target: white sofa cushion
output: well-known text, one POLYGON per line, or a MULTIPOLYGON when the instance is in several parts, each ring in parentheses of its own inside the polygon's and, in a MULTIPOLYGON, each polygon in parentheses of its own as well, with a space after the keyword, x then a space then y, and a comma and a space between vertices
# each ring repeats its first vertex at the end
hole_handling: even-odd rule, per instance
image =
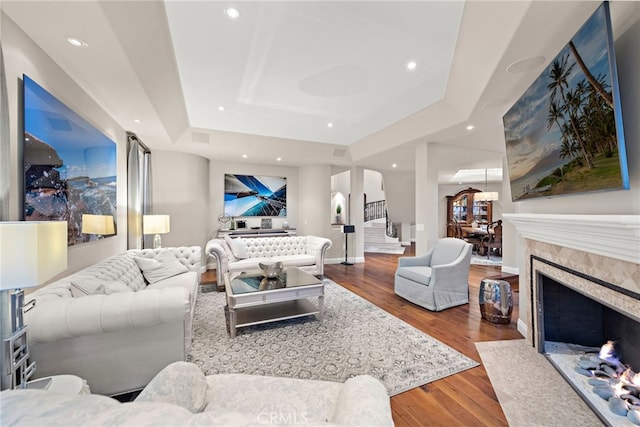
POLYGON ((106 280, 87 275, 82 275, 75 277, 71 277, 70 282, 70 289, 73 297, 80 297, 97 294, 107 294, 106 290, 114 289, 119 285, 126 287, 129 292, 133 290, 121 282, 113 280, 106 280))
POLYGON ((114 281, 112 282, 106 282, 101 285, 96 289, 96 293, 99 294, 110 295, 114 293, 125 292, 135 292, 130 287, 123 283, 118 281, 114 281))
POLYGON ((228 236, 225 236, 225 240, 232 252, 235 258, 239 260, 241 259, 245 259, 249 257, 245 244, 241 238, 237 238, 233 239, 228 236))
POLYGON ((418 283, 428 286, 431 279, 432 271, 431 267, 423 266, 411 266, 398 269, 397 275, 406 278, 418 283))
POLYGON ((296 266, 304 266, 313 265, 315 262, 315 258, 313 255, 301 254, 296 255, 285 255, 269 257, 272 262, 282 262, 285 267, 296 266))
POLYGON ((188 269, 172 254, 166 252, 158 254, 155 258, 139 257, 134 258, 143 275, 148 282, 152 284, 162 280, 188 272, 188 269))
POLYGON ((259 270, 258 263, 267 263, 271 262, 271 259, 267 257, 258 257, 256 258, 249 258, 242 260, 237 261, 233 263, 229 264, 229 272, 247 271, 254 270, 259 270))

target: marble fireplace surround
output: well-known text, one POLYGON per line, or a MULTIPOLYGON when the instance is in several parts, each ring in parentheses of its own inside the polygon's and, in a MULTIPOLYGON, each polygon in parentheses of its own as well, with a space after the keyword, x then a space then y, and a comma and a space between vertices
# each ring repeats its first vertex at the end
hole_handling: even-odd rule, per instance
POLYGON ((531 282, 539 272, 544 274, 606 305, 613 307, 628 316, 640 321, 640 299, 636 299, 640 292, 640 215, 568 215, 546 214, 502 214, 504 219, 514 224, 519 235, 525 239, 525 247, 520 279, 525 286, 520 286, 520 318, 518 322, 518 329, 531 345, 537 345, 534 335, 536 327, 533 313, 536 288, 531 282))

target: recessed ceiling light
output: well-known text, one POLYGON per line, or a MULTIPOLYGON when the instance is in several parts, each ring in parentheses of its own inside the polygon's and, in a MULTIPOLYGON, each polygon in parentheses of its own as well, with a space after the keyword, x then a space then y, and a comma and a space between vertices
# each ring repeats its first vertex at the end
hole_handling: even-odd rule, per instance
POLYGON ((334 126, 332 122, 330 122, 326 125, 330 128, 332 128, 334 126))
POLYGON ((138 119, 134 119, 133 122, 138 123, 142 122, 138 119))
POLYGON ((414 61, 409 61, 406 66, 409 71, 415 70, 417 67, 417 63, 414 61))
POLYGON ((67 42, 76 47, 88 47, 88 42, 87 44, 84 40, 74 37, 67 37, 67 42))
POLYGON ((238 9, 234 8, 228 8, 224 10, 225 15, 229 18, 232 19, 236 19, 238 18, 240 14, 238 9))
POLYGON ((281 157, 277 157, 276 160, 279 162, 281 162, 282 158, 281 157))
POLYGON ((392 168, 396 168, 397 166, 398 165, 394 163, 393 165, 392 163, 392 168))
POLYGON ((224 111, 225 109, 225 107, 221 105, 221 106, 218 107, 219 112, 220 111, 224 111))
POLYGON ((244 159, 248 158, 248 155, 247 154, 243 154, 242 156, 244 159))
POLYGON ((470 131, 474 129, 474 126, 472 125, 468 125, 467 127, 466 125, 466 130, 470 131))

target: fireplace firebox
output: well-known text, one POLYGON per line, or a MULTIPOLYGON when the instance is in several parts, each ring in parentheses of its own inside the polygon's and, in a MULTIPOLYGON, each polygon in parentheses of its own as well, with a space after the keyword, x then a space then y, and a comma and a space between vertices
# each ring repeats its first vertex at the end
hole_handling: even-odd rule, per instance
MULTIPOLYGON (((568 285, 537 271, 535 275, 537 290, 536 307, 537 347, 601 419, 606 425, 618 425, 622 421, 628 421, 614 413, 606 400, 594 393, 593 382, 595 377, 586 370, 581 371, 580 366, 590 360, 597 360, 600 348, 608 342, 615 342, 616 360, 636 374, 640 369, 640 320, 632 313, 626 313, 606 301, 600 301, 592 295, 587 295, 574 289, 568 285)), ((609 286, 600 280, 593 278, 600 286, 609 286)), ((579 274, 583 279, 589 276, 579 274)), ((563 268, 565 272, 569 269, 563 268)))

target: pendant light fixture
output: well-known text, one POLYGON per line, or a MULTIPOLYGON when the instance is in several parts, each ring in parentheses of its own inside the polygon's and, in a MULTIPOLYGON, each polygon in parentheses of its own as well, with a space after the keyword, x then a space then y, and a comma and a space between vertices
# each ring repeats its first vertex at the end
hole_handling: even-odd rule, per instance
POLYGON ((483 192, 477 193, 474 194, 474 200, 477 201, 494 201, 499 199, 499 195, 498 192, 491 192, 487 191, 487 169, 485 169, 485 189, 483 192))

